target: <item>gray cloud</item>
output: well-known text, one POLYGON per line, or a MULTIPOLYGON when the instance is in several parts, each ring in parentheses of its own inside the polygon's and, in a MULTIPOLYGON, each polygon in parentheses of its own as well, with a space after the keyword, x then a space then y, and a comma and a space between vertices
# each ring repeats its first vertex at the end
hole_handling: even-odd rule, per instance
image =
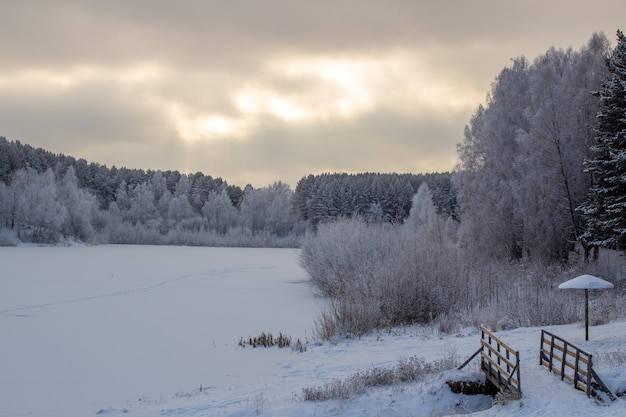
POLYGON ((225 178, 230 183, 268 184, 279 180, 295 185, 299 179, 311 173, 338 172, 429 172, 453 169, 455 157, 451 151, 462 137, 454 127, 465 124, 464 114, 442 115, 431 111, 413 118, 392 113, 373 113, 363 116, 359 120, 328 123, 314 123, 295 127, 276 120, 263 122, 264 128, 245 140, 229 140, 193 143, 190 164, 206 164, 204 170, 225 178), (211 167, 224 166, 220 161, 225 158, 228 162, 229 168, 221 171, 211 167))
POLYGON ((4 3, 0 21, 0 136, 109 165, 204 172, 241 186, 250 182, 259 187, 280 179, 293 184, 307 173, 346 171, 378 171, 417 172, 453 169, 456 147, 472 112, 484 98, 496 74, 515 57, 524 55, 532 59, 552 46, 579 48, 598 30, 612 39, 626 9, 622 0, 501 2, 497 1, 395 1, 355 0, 338 2, 269 0, 261 1, 113 1, 87 2, 78 0, 42 1, 4 3))

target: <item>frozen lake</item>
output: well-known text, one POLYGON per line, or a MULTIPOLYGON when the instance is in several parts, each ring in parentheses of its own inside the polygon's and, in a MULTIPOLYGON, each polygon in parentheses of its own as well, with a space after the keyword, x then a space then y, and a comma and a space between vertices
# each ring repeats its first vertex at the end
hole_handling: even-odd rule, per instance
POLYGON ((304 271, 297 264, 297 250, 106 245, 91 247, 30 247, 0 248, 0 386, 0 416, 76 416, 93 415, 99 410, 144 398, 170 397, 178 391, 235 383, 239 380, 260 380, 271 374, 270 365, 256 360, 254 355, 235 355, 240 337, 256 336, 262 332, 282 333, 304 340, 311 334, 315 316, 324 301, 315 297, 304 271))

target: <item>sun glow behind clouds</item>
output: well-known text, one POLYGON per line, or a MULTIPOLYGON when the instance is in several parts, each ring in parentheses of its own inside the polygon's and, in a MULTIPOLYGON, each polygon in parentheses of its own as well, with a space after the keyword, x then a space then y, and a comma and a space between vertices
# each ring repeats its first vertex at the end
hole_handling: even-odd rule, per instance
POLYGON ((172 122, 175 126, 180 138, 188 142, 192 142, 200 140, 210 140, 229 137, 230 138, 239 138, 244 137, 248 129, 246 120, 241 119, 236 119, 218 114, 193 114, 192 110, 185 108, 181 103, 169 104, 169 114, 172 122))
POLYGON ((376 75, 376 70, 371 61, 363 60, 336 59, 322 57, 320 58, 301 58, 280 60, 272 64, 270 68, 277 73, 281 73, 288 79, 306 80, 310 83, 311 89, 305 96, 309 109, 309 113, 323 119, 337 117, 350 118, 372 109, 375 101, 369 83, 376 75))
POLYGON ((295 92, 293 88, 286 89, 269 82, 252 81, 235 95, 235 105, 244 117, 274 116, 287 122, 293 122, 339 118, 351 118, 372 109, 375 101, 367 85, 367 79, 370 74, 367 70, 369 63, 317 58, 278 59, 267 65, 266 71, 275 79, 296 83, 299 87, 295 92))
POLYGON ((236 107, 245 115, 254 116, 265 114, 273 115, 287 121, 296 121, 309 118, 313 116, 310 111, 303 106, 299 101, 297 97, 291 97, 286 94, 281 95, 279 92, 273 92, 267 89, 259 88, 247 88, 237 94, 235 100, 236 107))
POLYGON ((262 69, 263 76, 256 79, 246 79, 228 86, 224 93, 225 97, 231 96, 235 112, 219 108, 195 109, 192 103, 176 104, 172 106, 171 115, 181 137, 186 141, 244 138, 263 126, 269 120, 290 124, 354 120, 368 113, 379 111, 398 113, 408 117, 418 116, 426 111, 453 114, 473 108, 483 93, 474 92, 457 78, 449 77, 443 83, 431 66, 416 54, 402 51, 397 51, 383 56, 373 57, 345 58, 298 56, 276 58, 269 61, 262 69))
POLYGON ((472 108, 483 99, 484 91, 474 91, 461 81, 460 74, 455 74, 453 70, 443 78, 432 63, 426 62, 419 54, 400 50, 381 56, 367 56, 355 58, 305 57, 282 58, 272 62, 268 67, 268 71, 289 80, 298 81, 304 86, 303 90, 298 92, 299 104, 307 116, 322 119, 342 118, 351 119, 379 108, 391 109, 406 114, 418 114, 425 108, 447 111, 457 111, 472 108))

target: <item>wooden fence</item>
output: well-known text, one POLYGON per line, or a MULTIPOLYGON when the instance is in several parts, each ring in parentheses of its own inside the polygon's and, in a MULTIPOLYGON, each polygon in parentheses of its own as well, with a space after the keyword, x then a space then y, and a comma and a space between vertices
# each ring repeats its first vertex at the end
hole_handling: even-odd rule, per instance
POLYGON ((481 347, 464 363, 458 368, 461 369, 471 361, 474 357, 480 353, 481 357, 481 370, 486 373, 487 380, 496 386, 500 392, 505 393, 512 399, 517 399, 521 398, 520 364, 519 356, 519 352, 514 350, 499 339, 492 333, 483 326, 480 327, 481 339, 481 347))
POLYGON ((608 395, 611 400, 615 400, 615 396, 602 381, 593 369, 593 360, 592 355, 582 350, 563 339, 543 329, 541 333, 540 360, 540 365, 547 367, 549 371, 560 376, 562 381, 566 380, 573 384, 574 388, 583 391, 589 396, 600 398, 597 391, 603 391, 608 395))
POLYGON ((486 374, 487 378, 503 392, 508 392, 513 400, 521 398, 520 363, 519 356, 519 352, 514 350, 499 339, 485 328, 481 325, 481 344, 482 348, 481 357, 481 368, 486 374))

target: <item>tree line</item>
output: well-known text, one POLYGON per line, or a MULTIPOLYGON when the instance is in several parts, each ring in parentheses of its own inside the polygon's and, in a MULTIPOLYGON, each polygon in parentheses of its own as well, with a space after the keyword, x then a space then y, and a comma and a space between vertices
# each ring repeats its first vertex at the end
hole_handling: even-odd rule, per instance
POLYGON ((319 222, 366 213, 372 221, 400 222, 407 217, 414 191, 425 180, 439 196, 441 210, 452 213, 456 208, 451 174, 326 174, 305 176, 298 184, 295 191, 281 181, 257 190, 250 185, 243 188, 227 184, 224 180, 200 173, 182 174, 177 171, 158 171, 109 167, 45 150, 0 137, 0 223, 4 244, 20 241, 43 243, 53 243, 63 239, 74 239, 90 243, 182 244, 193 245, 297 247, 307 230, 312 230, 319 222))
POLYGON ((369 173, 353 174, 341 173, 309 175, 301 179, 296 186, 293 202, 294 207, 301 217, 313 225, 341 218, 357 216, 366 218, 370 221, 390 223, 401 223, 408 217, 412 204, 412 200, 421 184, 426 183, 429 187, 433 196, 433 200, 439 212, 457 218, 456 194, 452 182, 452 174, 448 172, 441 173, 417 174, 391 174, 369 173))

